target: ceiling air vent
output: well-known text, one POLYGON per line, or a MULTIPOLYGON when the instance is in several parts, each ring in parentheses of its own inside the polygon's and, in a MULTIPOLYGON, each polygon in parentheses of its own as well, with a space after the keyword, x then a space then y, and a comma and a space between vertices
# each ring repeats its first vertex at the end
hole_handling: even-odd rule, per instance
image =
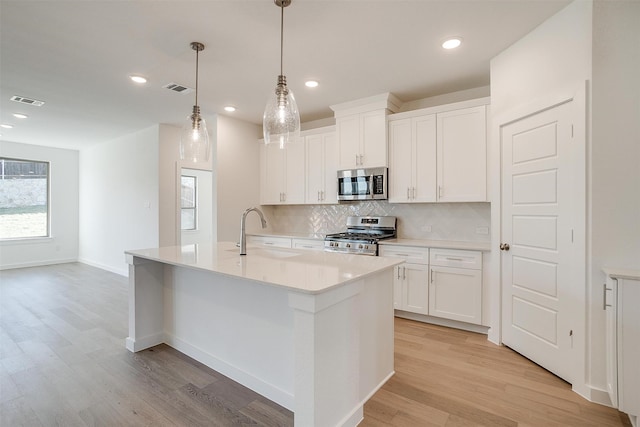
POLYGON ((162 87, 172 91, 184 94, 192 92, 194 89, 178 84, 174 83, 170 83, 162 87))
POLYGON ((20 96, 12 96, 10 99, 13 101, 19 102, 25 104, 36 106, 41 106, 45 104, 45 102, 24 97, 20 96))

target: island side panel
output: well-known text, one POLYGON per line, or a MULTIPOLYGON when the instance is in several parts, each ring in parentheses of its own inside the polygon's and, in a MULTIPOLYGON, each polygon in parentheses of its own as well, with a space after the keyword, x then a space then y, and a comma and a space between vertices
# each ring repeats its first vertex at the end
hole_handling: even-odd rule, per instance
POLYGON ((291 292, 289 302, 295 313, 295 358, 296 362, 295 393, 295 426, 355 426, 363 419, 363 405, 393 373, 393 326, 392 267, 386 270, 320 294, 314 295, 291 292))
POLYGON ((287 292, 281 288, 215 273, 181 267, 169 266, 166 276, 164 299, 164 327, 167 344, 266 397, 289 409, 293 410, 293 364, 293 314, 288 305, 287 292))
POLYGON ((129 265, 129 335, 125 343, 127 350, 137 352, 164 342, 163 301, 164 264, 133 256, 127 255, 126 260, 129 265))

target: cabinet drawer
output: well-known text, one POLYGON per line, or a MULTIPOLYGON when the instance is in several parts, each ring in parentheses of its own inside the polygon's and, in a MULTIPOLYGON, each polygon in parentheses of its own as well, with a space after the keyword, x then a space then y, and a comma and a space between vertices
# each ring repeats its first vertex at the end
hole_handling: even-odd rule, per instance
POLYGON ((278 237, 256 236, 247 236, 247 242, 255 245, 259 245, 263 246, 272 247, 291 248, 291 239, 284 237, 278 237))
POLYGON ((482 270, 482 253, 478 251, 455 250, 437 249, 430 249, 430 265, 435 266, 475 269, 482 270))
POLYGON ((315 239, 299 239, 295 238, 291 240, 291 247, 295 249, 316 250, 320 251, 324 249, 324 241, 315 239))
POLYGON ((389 257, 400 258, 410 263, 421 264, 429 264, 429 249, 416 247, 406 246, 384 245, 380 245, 379 251, 379 255, 389 257))

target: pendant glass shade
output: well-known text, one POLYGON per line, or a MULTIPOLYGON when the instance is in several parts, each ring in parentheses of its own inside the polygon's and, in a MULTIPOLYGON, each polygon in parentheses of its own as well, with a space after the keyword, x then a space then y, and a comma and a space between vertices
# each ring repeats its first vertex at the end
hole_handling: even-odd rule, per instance
POLYGON ((265 144, 279 144, 280 148, 284 148, 285 144, 296 142, 299 137, 300 129, 300 118, 296 102, 293 93, 286 87, 286 77, 281 74, 278 78, 278 84, 267 102, 263 118, 263 134, 265 144))
POLYGON ((204 44, 197 42, 191 42, 190 46, 196 52, 195 99, 195 104, 193 107, 192 114, 187 117, 181 131, 180 142, 180 159, 196 163, 209 161, 210 143, 205 120, 201 116, 198 104, 198 67, 199 52, 204 50, 204 44))
POLYGON ((195 162, 204 162, 209 160, 210 146, 209 137, 205 121, 200 114, 200 108, 194 105, 192 114, 187 117, 181 131, 180 144, 180 159, 195 162))

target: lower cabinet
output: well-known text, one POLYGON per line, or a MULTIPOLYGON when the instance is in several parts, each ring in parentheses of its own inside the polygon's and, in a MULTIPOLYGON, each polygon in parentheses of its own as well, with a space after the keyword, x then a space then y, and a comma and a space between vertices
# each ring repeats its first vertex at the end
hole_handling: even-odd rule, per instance
POLYGON ((394 271, 394 308, 403 311, 480 325, 482 324, 482 253, 477 251, 435 249, 390 245, 380 245, 380 255, 404 259, 405 263, 396 267, 394 271))
POLYGON ((482 324, 482 253, 475 251, 432 249, 430 253, 429 311, 430 315, 476 324, 482 324))
POLYGON ((639 331, 640 319, 640 271, 637 277, 626 273, 620 274, 607 272, 608 276, 603 292, 603 307, 606 311, 606 322, 605 339, 606 345, 607 389, 613 406, 628 414, 633 425, 637 426, 640 413, 640 351, 640 335, 639 331))
POLYGON ((286 237, 266 236, 257 236, 253 235, 251 236, 247 236, 247 242, 252 244, 261 246, 270 247, 291 248, 291 238, 286 237))

